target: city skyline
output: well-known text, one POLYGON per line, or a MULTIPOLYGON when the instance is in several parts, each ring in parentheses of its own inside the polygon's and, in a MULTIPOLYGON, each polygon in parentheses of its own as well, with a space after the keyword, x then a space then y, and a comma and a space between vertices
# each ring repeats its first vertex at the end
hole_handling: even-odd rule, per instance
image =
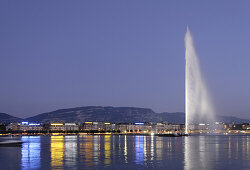
POLYGON ((246 1, 239 3, 231 1, 217 2, 213 1, 207 2, 191 1, 182 3, 162 1, 155 2, 145 1, 135 1, 117 2, 113 1, 97 2, 81 2, 75 3, 64 1, 48 2, 35 2, 31 1, 23 2, 15 1, 11 2, 3 1, 0 6, 1 15, 0 44, 2 48, 0 54, 0 68, 1 78, 0 91, 1 95, 0 102, 0 111, 18 117, 27 117, 59 109, 90 105, 109 106, 129 106, 150 108, 157 112, 184 112, 185 63, 184 52, 184 37, 187 25, 190 27, 199 56, 203 73, 214 101, 216 112, 220 115, 230 115, 249 119, 249 106, 250 94, 249 83, 250 63, 248 46, 250 39, 249 29, 250 25, 250 13, 248 9, 250 3, 246 1))

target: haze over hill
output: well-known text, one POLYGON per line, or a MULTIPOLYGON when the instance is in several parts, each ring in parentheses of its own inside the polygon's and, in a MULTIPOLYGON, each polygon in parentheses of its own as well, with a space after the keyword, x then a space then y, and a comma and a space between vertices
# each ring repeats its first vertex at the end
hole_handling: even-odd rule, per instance
MULTIPOLYGON (((161 113, 157 113, 152 110, 148 108, 126 107, 113 107, 109 106, 105 107, 101 106, 87 106, 85 107, 80 107, 64 109, 60 109, 55 111, 44 113, 39 114, 35 116, 24 119, 31 122, 39 122, 43 123, 54 122, 75 122, 96 121, 122 123, 148 122, 158 122, 181 123, 185 123, 185 113, 181 112, 171 113, 165 112, 161 113)), ((250 120, 237 118, 238 117, 226 116, 218 116, 217 119, 219 121, 226 122, 245 123, 250 122, 250 120)), ((23 119, 18 118, 5 114, 0 114, 0 122, 6 123, 11 122, 18 122, 23 119)))

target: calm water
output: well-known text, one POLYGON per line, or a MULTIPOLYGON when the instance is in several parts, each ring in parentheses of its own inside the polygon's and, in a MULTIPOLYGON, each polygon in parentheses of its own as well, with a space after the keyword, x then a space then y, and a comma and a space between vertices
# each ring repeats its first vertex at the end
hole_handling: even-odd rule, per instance
POLYGON ((20 139, 25 142, 22 147, 0 147, 0 169, 88 169, 189 169, 250 169, 250 136, 198 136, 180 137, 176 138, 172 137, 136 136, 114 136, 110 135, 100 136, 87 136, 25 136, 20 139))

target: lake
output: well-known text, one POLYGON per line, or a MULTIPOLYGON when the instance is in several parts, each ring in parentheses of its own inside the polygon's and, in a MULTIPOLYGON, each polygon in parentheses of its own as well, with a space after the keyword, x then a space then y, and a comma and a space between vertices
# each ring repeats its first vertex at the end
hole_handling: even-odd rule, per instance
POLYGON ((82 135, 77 136, 29 136, 17 137, 24 142, 22 147, 0 147, 0 158, 1 170, 6 169, 120 169, 185 169, 189 170, 200 169, 250 169, 250 136, 244 135, 203 136, 173 137, 141 136, 115 135, 82 135))

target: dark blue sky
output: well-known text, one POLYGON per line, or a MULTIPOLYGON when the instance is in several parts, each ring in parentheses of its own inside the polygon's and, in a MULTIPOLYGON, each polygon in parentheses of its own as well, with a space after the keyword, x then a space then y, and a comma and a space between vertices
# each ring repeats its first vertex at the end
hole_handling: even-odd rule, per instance
POLYGON ((11 1, 5 0, 0 2, 0 112, 4 112, 21 117, 25 117, 61 108, 91 105, 134 106, 151 108, 157 112, 167 111, 169 112, 184 111, 184 72, 185 60, 184 35, 188 24, 194 37, 197 51, 200 57, 201 65, 205 78, 212 95, 218 114, 232 115, 250 119, 250 104, 250 1, 244 1, 185 1, 138 1, 121 1, 117 0, 109 1, 66 1, 62 0, 44 1, 11 1))

